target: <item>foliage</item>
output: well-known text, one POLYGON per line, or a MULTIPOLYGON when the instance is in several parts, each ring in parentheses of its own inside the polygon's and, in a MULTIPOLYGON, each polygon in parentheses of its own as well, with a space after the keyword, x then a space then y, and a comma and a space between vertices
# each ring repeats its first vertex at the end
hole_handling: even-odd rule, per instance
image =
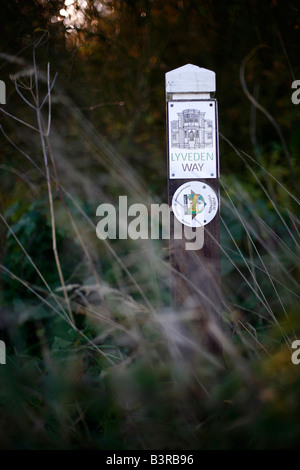
POLYGON ((7 346, 7 364, 0 367, 0 448, 5 449, 281 449, 296 449, 299 441, 299 369, 291 361, 291 341, 299 336, 299 229, 298 108, 291 103, 291 82, 297 71, 300 15, 296 2, 229 1, 142 0, 75 3, 77 18, 65 15, 63 1, 6 2, 0 20, 3 37, 2 72, 7 78, 7 105, 1 109, 1 230, 0 234, 1 292, 0 334, 7 346), (119 193, 147 205, 166 200, 164 72, 189 62, 217 71, 217 96, 219 100, 222 216, 221 239, 223 299, 223 330, 211 319, 207 325, 223 352, 215 354, 207 345, 205 331, 188 308, 181 312, 170 308, 168 248, 164 241, 97 240, 95 232, 95 211, 100 202, 111 202, 117 206, 119 193), (51 96, 51 109, 34 106, 43 97, 51 96), (19 84, 25 99, 21 100, 15 83, 19 84), (56 70, 60 74, 51 89, 56 70), (7 112, 19 118, 18 123, 7 112))

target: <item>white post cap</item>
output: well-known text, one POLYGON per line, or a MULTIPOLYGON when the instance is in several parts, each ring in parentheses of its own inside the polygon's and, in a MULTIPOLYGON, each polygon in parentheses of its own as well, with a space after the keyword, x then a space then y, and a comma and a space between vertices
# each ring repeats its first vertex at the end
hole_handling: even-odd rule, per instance
POLYGON ((177 68, 167 73, 166 74, 166 93, 214 93, 216 90, 216 83, 215 72, 191 64, 187 64, 187 65, 177 68))

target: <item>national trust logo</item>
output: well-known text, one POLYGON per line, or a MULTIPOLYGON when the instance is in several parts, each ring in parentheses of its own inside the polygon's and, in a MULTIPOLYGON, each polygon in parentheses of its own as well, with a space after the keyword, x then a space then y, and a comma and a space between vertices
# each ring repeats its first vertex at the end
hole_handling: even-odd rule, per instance
POLYGON ((198 181, 191 181, 180 186, 174 194, 172 201, 172 208, 175 216, 184 225, 192 227, 200 227, 206 225, 211 222, 217 213, 219 204, 218 203, 218 198, 214 190, 208 184, 198 181))

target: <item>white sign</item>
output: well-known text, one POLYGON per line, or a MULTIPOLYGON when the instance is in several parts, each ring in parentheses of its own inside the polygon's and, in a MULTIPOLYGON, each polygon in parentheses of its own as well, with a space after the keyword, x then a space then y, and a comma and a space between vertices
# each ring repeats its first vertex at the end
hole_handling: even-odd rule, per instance
POLYGON ((197 101, 172 101, 168 102, 168 134, 169 156, 169 179, 193 179, 214 178, 218 178, 217 157, 217 135, 216 100, 199 100, 197 101))
POLYGON ((183 224, 192 227, 200 227, 206 225, 214 218, 217 213, 219 204, 218 203, 218 198, 214 190, 204 182, 196 181, 191 181, 184 184, 179 187, 174 194, 172 201, 172 209, 176 218, 183 224))

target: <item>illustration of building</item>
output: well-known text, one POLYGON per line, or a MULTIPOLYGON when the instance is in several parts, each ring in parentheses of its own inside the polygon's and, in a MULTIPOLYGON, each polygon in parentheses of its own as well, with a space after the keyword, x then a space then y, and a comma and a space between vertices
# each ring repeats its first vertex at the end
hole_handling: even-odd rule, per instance
POLYGON ((212 120, 206 120, 205 115, 206 113, 196 109, 186 109, 179 113, 178 113, 178 120, 171 121, 171 146, 176 148, 195 149, 208 148, 213 147, 213 133, 212 120))

